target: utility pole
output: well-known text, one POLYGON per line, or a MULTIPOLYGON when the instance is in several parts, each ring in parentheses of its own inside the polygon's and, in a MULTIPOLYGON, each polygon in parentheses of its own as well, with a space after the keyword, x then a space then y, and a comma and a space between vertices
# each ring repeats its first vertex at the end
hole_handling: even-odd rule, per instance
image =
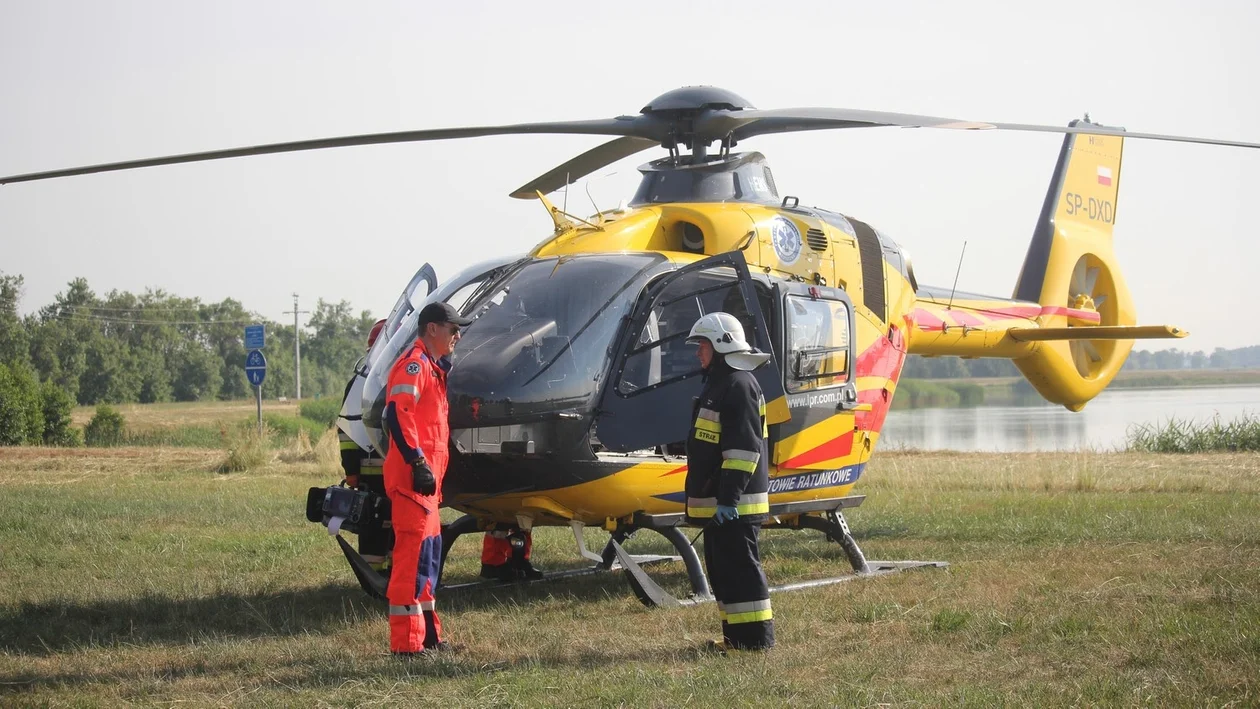
POLYGON ((295 345, 295 399, 301 400, 300 365, 300 341, 299 318, 299 314, 309 314, 309 311, 301 311, 299 308, 299 294, 293 293, 294 307, 294 311, 285 311, 285 314, 294 313, 295 345))

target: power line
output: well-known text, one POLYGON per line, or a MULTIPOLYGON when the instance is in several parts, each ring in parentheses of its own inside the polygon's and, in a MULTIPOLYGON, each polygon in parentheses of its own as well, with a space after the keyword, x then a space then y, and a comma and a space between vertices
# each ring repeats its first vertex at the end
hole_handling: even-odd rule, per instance
POLYGON ((143 306, 132 308, 81 305, 73 304, 63 304, 59 305, 55 304, 47 307, 66 309, 112 312, 198 312, 223 310, 228 308, 222 305, 215 305, 194 307, 143 306))
POLYGON ((143 320, 74 314, 60 314, 51 316, 49 319, 74 322, 114 324, 145 325, 234 325, 257 323, 255 319, 243 320, 219 320, 185 321, 143 320))

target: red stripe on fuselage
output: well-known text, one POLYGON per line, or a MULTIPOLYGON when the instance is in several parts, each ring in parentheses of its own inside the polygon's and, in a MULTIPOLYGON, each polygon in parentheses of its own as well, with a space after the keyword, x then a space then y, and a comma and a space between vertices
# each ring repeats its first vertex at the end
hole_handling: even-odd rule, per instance
POLYGON ((849 455, 852 450, 854 432, 850 431, 837 438, 826 441, 821 445, 781 463, 780 468, 797 469, 824 461, 849 455))
MULTIPOLYGON (((858 357, 855 368, 859 377, 886 377, 894 386, 898 380, 906 358, 904 336, 900 328, 891 326, 887 337, 880 337, 858 357)), ((885 387, 857 392, 859 403, 872 405, 871 411, 859 411, 854 418, 857 430, 877 431, 881 430, 891 403, 891 397, 885 387)))

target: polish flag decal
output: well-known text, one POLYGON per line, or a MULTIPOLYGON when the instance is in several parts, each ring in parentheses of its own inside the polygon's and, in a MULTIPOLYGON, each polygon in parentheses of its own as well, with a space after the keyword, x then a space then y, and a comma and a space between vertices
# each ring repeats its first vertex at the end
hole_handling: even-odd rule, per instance
POLYGON ((1111 168, 1100 166, 1097 169, 1097 180, 1100 185, 1108 186, 1112 186, 1112 173, 1111 168))

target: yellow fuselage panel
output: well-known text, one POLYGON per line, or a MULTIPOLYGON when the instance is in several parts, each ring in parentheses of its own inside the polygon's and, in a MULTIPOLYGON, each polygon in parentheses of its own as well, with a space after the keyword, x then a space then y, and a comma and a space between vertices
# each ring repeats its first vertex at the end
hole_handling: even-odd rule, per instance
POLYGON ((682 252, 708 256, 740 249, 751 268, 786 278, 796 278, 844 287, 856 299, 860 299, 861 271, 855 240, 814 217, 759 204, 725 203, 688 204, 649 205, 589 220, 594 226, 576 223, 573 228, 550 237, 536 248, 532 255, 540 257, 574 254, 632 251, 682 252), (780 220, 790 221, 800 236, 799 248, 785 249, 775 247, 775 229, 780 220), (811 229, 822 236, 806 239, 811 229))

